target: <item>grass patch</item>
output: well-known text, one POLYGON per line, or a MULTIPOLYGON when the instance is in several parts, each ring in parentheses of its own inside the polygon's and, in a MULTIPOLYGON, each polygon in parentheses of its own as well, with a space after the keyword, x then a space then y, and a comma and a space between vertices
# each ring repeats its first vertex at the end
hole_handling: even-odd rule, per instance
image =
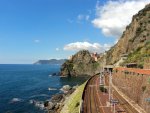
POLYGON ((143 68, 144 63, 146 63, 145 60, 146 59, 150 57, 150 41, 147 41, 144 46, 140 47, 139 47, 133 52, 128 55, 128 57, 123 64, 124 65, 128 63, 137 63, 138 64, 138 68, 143 68))
POLYGON ((82 97, 82 95, 86 82, 84 83, 78 87, 75 91, 74 93, 73 91, 73 95, 72 93, 68 98, 67 100, 66 98, 65 104, 63 108, 60 113, 79 113, 80 102, 82 97))
POLYGON ((100 87, 100 91, 103 92, 107 93, 107 89, 103 86, 105 85, 101 85, 100 87))

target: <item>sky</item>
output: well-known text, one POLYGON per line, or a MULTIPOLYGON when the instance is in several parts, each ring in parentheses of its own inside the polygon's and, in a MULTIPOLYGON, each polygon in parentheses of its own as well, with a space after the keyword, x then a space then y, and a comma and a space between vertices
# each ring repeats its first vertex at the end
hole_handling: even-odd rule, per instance
POLYGON ((96 52, 101 53, 108 50, 112 46, 116 43, 125 29, 127 25, 131 22, 133 14, 134 15, 147 4, 150 3, 150 0, 88 0, 0 0, 0 64, 30 64, 36 61, 41 59, 45 60, 54 58, 58 59, 67 58, 78 51, 83 49, 87 49, 91 52, 96 52))

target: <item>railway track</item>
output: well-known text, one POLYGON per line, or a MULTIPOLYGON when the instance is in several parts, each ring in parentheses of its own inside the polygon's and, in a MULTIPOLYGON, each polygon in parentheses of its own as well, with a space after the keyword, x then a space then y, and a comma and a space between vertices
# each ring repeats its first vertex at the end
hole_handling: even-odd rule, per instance
POLYGON ((100 113, 99 106, 99 104, 97 100, 98 100, 96 94, 97 96, 96 92, 97 94, 96 87, 96 81, 95 83, 97 76, 93 76, 88 82, 85 88, 85 92, 83 96, 83 109, 82 113, 100 113))
POLYGON ((114 90, 113 94, 115 99, 119 100, 119 106, 123 107, 122 108, 121 110, 116 110, 121 112, 124 113, 138 113, 135 109, 131 107, 131 105, 118 94, 119 93, 114 90))
MULTIPOLYGON (((88 81, 85 87, 82 97, 83 102, 82 105, 82 110, 80 110, 80 113, 114 113, 114 110, 113 112, 112 107, 106 105, 108 104, 105 103, 109 103, 108 97, 109 99, 108 92, 105 93, 100 91, 99 88, 99 76, 94 75, 96 76, 91 77, 88 81)), ((123 97, 119 94, 118 93, 118 92, 114 90, 116 89, 113 89, 113 99, 115 99, 119 101, 120 102, 116 105, 115 110, 116 108, 115 113, 138 113, 123 97)), ((106 84, 104 85, 108 86, 108 76, 106 76, 105 82, 106 84)), ((107 89, 108 91, 108 88, 107 89)))
MULTIPOLYGON (((116 107, 116 112, 119 113, 140 113, 134 109, 123 97, 119 94, 118 93, 115 89, 112 88, 113 92, 112 91, 113 96, 113 100, 114 99, 119 101, 119 103, 116 107)), ((105 81, 106 79, 106 85, 110 84, 108 83, 108 79, 109 79, 107 75, 105 81)))

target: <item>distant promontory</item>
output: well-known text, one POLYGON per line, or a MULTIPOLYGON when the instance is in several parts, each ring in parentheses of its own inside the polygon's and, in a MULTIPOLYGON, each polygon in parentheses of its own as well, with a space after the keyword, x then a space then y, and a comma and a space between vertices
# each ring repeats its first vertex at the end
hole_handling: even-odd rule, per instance
POLYGON ((52 64, 53 66, 53 64, 57 65, 61 65, 67 60, 65 59, 58 59, 60 60, 55 59, 52 59, 48 60, 39 60, 33 64, 52 64))

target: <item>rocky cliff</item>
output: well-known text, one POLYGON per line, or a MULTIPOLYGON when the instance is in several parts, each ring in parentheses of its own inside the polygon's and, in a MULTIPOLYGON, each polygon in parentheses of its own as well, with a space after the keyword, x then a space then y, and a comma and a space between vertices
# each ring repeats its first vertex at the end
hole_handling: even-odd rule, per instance
POLYGON ((88 75, 92 75, 96 73, 97 71, 98 73, 99 67, 99 63, 95 61, 95 59, 91 56, 90 52, 86 50, 83 50, 76 53, 76 54, 71 57, 73 58, 71 58, 65 62, 62 66, 61 71, 61 75, 64 76, 73 76, 88 75))
POLYGON ((127 26, 125 31, 123 33, 117 44, 113 46, 110 50, 105 53, 100 55, 97 62, 94 61, 89 52, 85 50, 81 51, 80 50, 77 54, 73 55, 71 59, 66 61, 62 66, 61 73, 62 76, 70 75, 74 75, 75 76, 84 74, 91 75, 97 72, 105 65, 113 65, 119 63, 119 65, 124 66, 128 63, 135 63, 137 64, 139 68, 148 67, 150 66, 150 63, 148 66, 147 64, 149 60, 150 56, 150 4, 148 4, 144 9, 140 10, 137 14, 133 16, 131 23, 127 26), (127 58, 123 60, 122 57, 122 56, 126 55, 127 58))
POLYGON ((136 63, 140 65, 142 65, 144 64, 144 60, 148 57, 150 57, 150 4, 148 4, 145 8, 138 12, 139 13, 133 16, 131 24, 129 24, 126 28, 117 44, 110 49, 107 53, 106 58, 106 64, 114 64, 120 60, 122 55, 124 54, 128 54, 128 57, 125 63, 136 63))

